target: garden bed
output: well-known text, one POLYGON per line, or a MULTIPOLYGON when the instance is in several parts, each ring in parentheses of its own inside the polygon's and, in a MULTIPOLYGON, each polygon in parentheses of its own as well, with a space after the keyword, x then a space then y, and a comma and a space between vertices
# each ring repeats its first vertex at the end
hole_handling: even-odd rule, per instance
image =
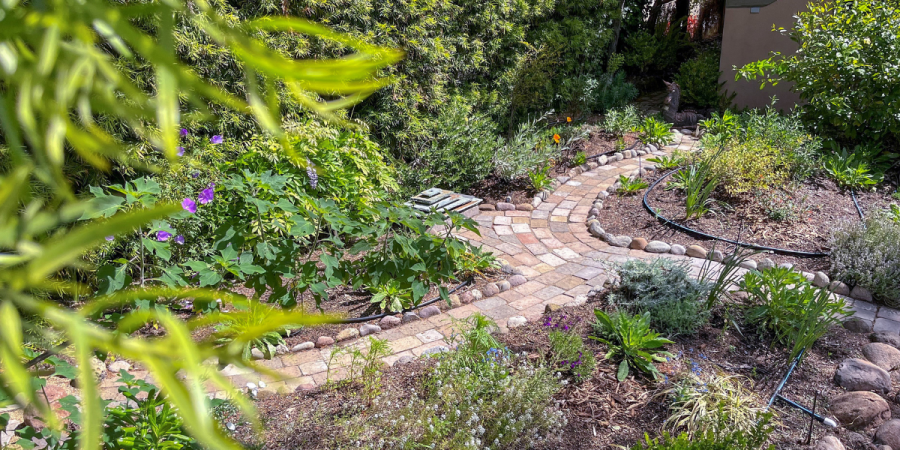
MULTIPOLYGON (((506 202, 516 204, 531 203, 532 199, 536 193, 532 187, 529 178, 523 177, 509 181, 492 174, 468 189, 465 193, 484 199, 484 204, 495 205, 499 202, 506 202)), ((584 153, 588 161, 597 156, 616 151, 616 137, 596 128, 587 138, 574 143, 572 150, 560 155, 564 159, 561 163, 551 169, 549 175, 554 178, 564 175, 563 172, 573 167, 571 157, 580 152, 584 153)), ((637 133, 627 133, 623 139, 626 147, 633 145, 637 140, 637 133)))
MULTIPOLYGON (((649 205, 661 215, 676 223, 710 235, 762 246, 802 252, 825 253, 829 251, 828 242, 835 226, 845 222, 861 220, 849 193, 840 190, 830 179, 812 179, 800 185, 790 194, 779 192, 768 202, 773 207, 795 216, 789 220, 773 220, 752 193, 730 198, 718 192, 713 196, 719 204, 711 212, 698 219, 685 220, 685 197, 682 191, 664 189, 671 177, 655 187, 647 197, 649 205)), ((678 231, 653 217, 642 204, 643 195, 625 196, 613 195, 606 199, 600 217, 603 228, 609 233, 630 235, 682 245, 699 245, 709 250, 715 245, 719 249, 725 247, 723 243, 678 231)), ((829 265, 828 257, 802 257, 771 254, 766 256, 778 263, 791 263, 809 271, 827 270, 829 265)), ((866 214, 890 204, 883 192, 867 192, 858 194, 861 207, 866 214)), ((646 179, 651 184, 662 175, 654 172, 646 179)))
MULTIPOLYGON (((786 371, 785 353, 773 352, 765 339, 758 338, 754 330, 746 329, 740 334, 726 324, 722 308, 714 312, 712 322, 693 337, 677 338, 666 348, 676 356, 666 363, 656 364, 664 376, 658 383, 643 376, 631 376, 621 383, 616 380, 616 366, 602 359, 606 349, 605 345, 590 339, 594 307, 605 309, 604 294, 599 294, 582 307, 565 309, 555 313, 555 317, 565 314, 592 353, 598 357, 598 367, 590 378, 579 384, 570 383, 555 395, 554 400, 567 419, 566 425, 558 430, 559 439, 540 443, 532 448, 549 449, 586 449, 628 448, 647 435, 658 436, 667 414, 668 398, 657 394, 671 386, 667 382, 679 373, 690 371, 704 375, 714 373, 740 376, 741 383, 756 395, 754 407, 763 407, 786 371)), ((366 405, 360 398, 360 385, 341 384, 312 390, 264 397, 256 404, 265 423, 263 434, 257 434, 234 413, 224 419, 239 424, 234 435, 242 443, 269 449, 327 449, 357 445, 357 440, 380 448, 368 435, 349 435, 340 427, 346 417, 393 414, 383 406, 366 405)), ((831 380, 838 363, 845 358, 855 356, 855 352, 866 340, 864 335, 854 334, 836 326, 814 345, 783 391, 786 397, 809 406, 816 391, 820 392, 818 412, 827 414, 827 400, 843 392, 831 380)), ((421 358, 410 363, 385 369, 379 405, 403 402, 424 392, 426 375, 432 370, 436 360, 421 358)), ((528 360, 538 361, 549 349, 548 330, 543 319, 498 336, 511 352, 527 355, 528 360)), ((775 430, 770 436, 777 449, 793 449, 805 439, 809 417, 793 409, 778 407, 775 430)), ((813 428, 813 442, 825 435, 826 429, 817 423, 813 428)), ((398 416, 396 420, 415 420, 398 416)), ((892 404, 895 414, 899 412, 897 406, 892 404)))

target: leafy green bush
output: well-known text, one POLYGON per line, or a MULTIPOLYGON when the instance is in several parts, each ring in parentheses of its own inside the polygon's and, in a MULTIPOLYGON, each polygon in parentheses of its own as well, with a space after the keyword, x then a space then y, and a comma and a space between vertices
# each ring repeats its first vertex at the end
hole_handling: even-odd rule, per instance
POLYGON ((865 151, 855 151, 851 153, 844 148, 839 152, 826 153, 822 158, 822 164, 827 175, 839 185, 842 189, 854 189, 858 190, 868 188, 874 186, 880 182, 883 177, 883 173, 877 173, 873 171, 865 151))
POLYGON ((530 170, 527 174, 530 182, 531 188, 536 194, 548 188, 552 185, 554 178, 549 173, 551 169, 550 165, 545 165, 543 168, 530 170))
POLYGON ((667 72, 671 70, 677 65, 679 54, 692 46, 688 36, 681 28, 673 24, 667 34, 664 26, 656 28, 655 34, 640 30, 626 37, 625 43, 629 50, 625 53, 625 65, 636 68, 641 73, 647 73, 651 68, 656 71, 667 72))
POLYGON ((815 341, 826 333, 830 327, 840 323, 848 314, 843 298, 835 298, 827 289, 816 288, 801 274, 786 267, 775 267, 758 272, 754 271, 748 272, 739 283, 740 289, 750 295, 751 303, 746 315, 746 320, 757 327, 761 333, 767 332, 773 334, 776 343, 788 348, 790 353, 789 360, 794 359, 802 351, 812 346, 815 341))
POLYGON ((512 180, 527 174, 529 170, 543 166, 552 159, 558 156, 560 150, 558 144, 547 140, 544 132, 540 127, 540 123, 546 119, 546 114, 531 121, 523 123, 512 138, 504 145, 498 149, 494 157, 494 164, 498 175, 503 179, 512 180))
POLYGON ((634 105, 629 105, 622 108, 614 108, 607 111, 602 124, 602 129, 616 136, 621 136, 638 128, 641 123, 640 113, 634 105))
POLYGON ((692 371, 679 377, 670 387, 660 393, 670 398, 669 413, 664 425, 673 432, 684 432, 692 438, 704 435, 711 430, 718 434, 729 431, 751 432, 757 424, 758 416, 763 410, 759 406, 759 400, 752 391, 744 388, 740 377, 713 374, 703 377, 701 368, 695 366, 692 371))
POLYGON ((643 143, 653 145, 659 148, 666 146, 671 142, 674 135, 670 130, 673 125, 651 116, 644 119, 642 123, 637 127, 635 131, 639 132, 639 138, 643 143))
POLYGON ((665 361, 665 357, 672 357, 670 353, 660 350, 664 345, 674 343, 668 339, 660 338, 658 333, 650 329, 650 314, 633 315, 623 312, 615 312, 609 315, 602 311, 595 310, 596 321, 593 325, 596 336, 590 337, 606 344, 610 348, 604 358, 612 360, 621 360, 617 372, 617 378, 620 382, 626 379, 631 369, 636 369, 646 374, 652 375, 655 380, 660 374, 653 363, 665 361))
POLYGON ((624 106, 637 97, 639 92, 637 88, 631 83, 626 81, 624 72, 617 73, 603 73, 596 78, 590 78, 586 80, 583 95, 585 105, 588 110, 601 113, 611 109, 624 106))
POLYGON ((697 56, 682 64, 674 80, 680 86, 682 95, 681 100, 682 104, 694 105, 703 108, 716 107, 720 105, 722 97, 720 90, 724 83, 719 84, 719 57, 721 52, 718 47, 700 52, 697 56))
POLYGON ((646 435, 644 442, 636 444, 631 450, 759 450, 765 446, 766 450, 775 450, 775 445, 764 446, 773 429, 769 424, 771 420, 771 413, 761 416, 750 431, 735 430, 730 432, 726 423, 719 427, 720 431, 709 430, 696 436, 691 437, 686 433, 682 433, 675 438, 666 431, 661 438, 653 439, 646 435))
POLYGON ((774 186, 782 186, 790 180, 803 180, 818 170, 816 160, 822 142, 808 134, 796 116, 783 116, 770 107, 764 113, 754 110, 735 116, 727 112, 722 116, 705 121, 703 125, 707 130, 701 141, 702 156, 710 165, 710 176, 716 178, 727 193, 736 194, 757 190, 764 190, 774 186))
MULTIPOLYGON (((72 187, 63 168, 67 160, 79 159, 96 172, 111 170, 113 166, 155 171, 145 155, 160 152, 172 163, 177 162, 181 116, 196 119, 233 115, 277 138, 282 151, 304 164, 294 152, 279 113, 286 103, 302 104, 309 110, 335 117, 334 110, 356 104, 387 81, 378 74, 401 58, 401 53, 356 41, 312 23, 279 16, 236 26, 235 16, 223 17, 206 2, 156 2, 135 6, 96 0, 69 2, 55 0, 49 3, 5 2, 0 6, 6 26, 0 47, 7 63, 0 72, 4 101, 0 103, 0 132, 10 164, 0 167, 0 252, 5 253, 0 268, 0 356, 0 405, 16 404, 34 411, 53 431, 62 432, 64 423, 35 390, 41 374, 24 367, 25 330, 32 328, 22 317, 41 316, 44 325, 69 342, 68 354, 77 362, 80 420, 78 447, 88 449, 100 448, 107 432, 101 395, 90 359, 98 351, 140 363, 159 384, 170 411, 176 410, 185 428, 203 448, 238 449, 237 445, 217 428, 206 401, 208 389, 225 391, 255 424, 254 408, 229 381, 201 363, 211 358, 240 367, 247 366, 238 353, 230 353, 207 342, 192 342, 192 330, 209 323, 209 317, 181 319, 165 308, 131 308, 135 301, 191 299, 196 304, 247 300, 228 291, 190 286, 134 285, 98 300, 74 273, 84 267, 82 255, 112 237, 140 232, 139 240, 153 223, 198 207, 195 200, 178 204, 161 203, 79 223, 78 219, 95 212, 72 187), (177 53, 180 24, 188 24, 194 32, 186 40, 228 56, 234 64, 206 66, 225 70, 241 82, 242 94, 234 94, 202 70, 185 66, 177 53), (296 38, 337 41, 344 51, 340 60, 299 61, 269 49, 263 38, 284 32, 296 38), (165 331, 151 338, 128 333, 150 322, 165 331), (151 77, 137 78, 128 68, 137 63, 151 77), (280 102, 275 86, 286 87, 280 102)), ((312 325, 323 321, 296 311, 283 311, 242 339, 290 324, 312 325)))
MULTIPOLYGON (((127 399, 112 408, 108 403, 104 407, 104 431, 101 444, 97 449, 116 450, 124 448, 149 449, 174 449, 197 450, 205 448, 188 435, 183 422, 176 409, 169 404, 158 387, 139 379, 123 371, 118 381, 123 384, 117 391, 127 399)), ((71 431, 64 436, 54 430, 46 428, 40 430, 27 426, 14 431, 18 440, 14 444, 23 449, 37 448, 40 441, 46 441, 48 450, 73 450, 77 448, 80 431, 71 431)), ((83 421, 82 414, 76 406, 79 401, 73 396, 67 396, 60 400, 61 409, 69 413, 68 417, 76 426, 83 421)), ((0 416, 0 426, 6 426, 3 416, 0 416)))
POLYGON ((709 290, 708 286, 695 280, 690 274, 688 265, 663 258, 659 258, 649 262, 638 260, 630 260, 617 266, 616 271, 619 277, 619 282, 608 297, 610 302, 632 313, 649 314, 652 326, 664 333, 674 335, 680 334, 689 335, 694 333, 709 320, 709 312, 703 302, 709 290))
POLYGON ((655 167, 662 170, 666 171, 675 169, 682 166, 686 160, 684 158, 678 155, 674 154, 670 156, 658 156, 646 159, 650 162, 654 163, 655 167))
POLYGON ((864 222, 855 221, 841 225, 835 231, 831 240, 831 271, 835 278, 842 280, 851 285, 860 285, 870 290, 877 301, 892 307, 900 307, 900 247, 894 244, 900 241, 900 224, 878 214, 869 216, 864 222))
POLYGON ((805 103, 802 109, 803 115, 811 127, 822 136, 833 136, 859 142, 868 141, 880 141, 891 136, 896 139, 900 134, 900 117, 897 113, 897 103, 900 99, 900 68, 895 63, 900 46, 900 4, 894 1, 858 0, 850 2, 817 2, 798 14, 796 23, 792 31, 778 30, 783 34, 789 34, 792 40, 799 44, 801 51, 789 55, 777 54, 768 59, 748 64, 741 69, 737 76, 753 80, 761 78, 763 84, 775 84, 783 80, 795 83, 793 88, 805 103))
POLYGON ((496 126, 490 118, 477 112, 474 105, 468 103, 461 97, 455 96, 440 112, 434 120, 421 122, 424 130, 415 132, 422 136, 422 150, 411 157, 408 165, 402 168, 404 189, 415 194, 422 190, 435 186, 459 192, 465 190, 490 174, 493 169, 493 157, 495 152, 503 144, 496 131, 496 126))

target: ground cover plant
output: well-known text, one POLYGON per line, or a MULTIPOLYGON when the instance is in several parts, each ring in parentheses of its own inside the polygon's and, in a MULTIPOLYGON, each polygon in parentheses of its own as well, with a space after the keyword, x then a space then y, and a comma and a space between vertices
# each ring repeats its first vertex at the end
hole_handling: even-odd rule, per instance
POLYGON ((900 298, 900 277, 900 258, 896 246, 888 244, 900 238, 900 225, 884 214, 877 214, 869 217, 863 222, 852 222, 840 224, 833 235, 831 261, 833 275, 854 285, 859 285, 871 290, 877 300, 891 306, 897 306, 900 298))

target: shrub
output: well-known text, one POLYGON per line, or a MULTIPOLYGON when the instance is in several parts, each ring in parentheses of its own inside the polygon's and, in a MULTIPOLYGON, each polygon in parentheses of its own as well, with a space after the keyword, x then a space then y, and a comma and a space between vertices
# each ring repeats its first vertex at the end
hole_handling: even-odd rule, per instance
POLYGON ((862 286, 870 290, 878 301, 892 307, 900 307, 900 248, 896 244, 900 239, 900 225, 887 218, 876 214, 869 217, 863 222, 851 222, 838 227, 833 234, 831 241, 831 272, 834 277, 850 284, 862 286))
POLYGON ((621 136, 636 129, 641 123, 640 113, 634 105, 629 105, 622 108, 614 108, 608 111, 601 126, 606 131, 617 136, 621 136))
POLYGON ((656 168, 666 171, 675 169, 682 166, 684 163, 684 158, 678 155, 674 155, 670 156, 658 156, 646 159, 648 162, 652 162, 656 168))
POLYGON ((689 335, 694 333, 708 321, 709 313, 702 302, 709 290, 708 286, 695 280, 690 274, 688 265, 659 257, 651 262, 640 260, 630 260, 617 266, 616 270, 619 277, 619 282, 609 296, 610 302, 631 312, 641 314, 648 313, 653 326, 664 333, 673 335, 682 334, 689 335))
POLYGON ((454 334, 457 351, 436 355, 437 362, 424 379, 424 393, 420 396, 410 396, 398 402, 396 410, 383 399, 373 400, 372 414, 351 419, 355 431, 348 434, 383 443, 385 447, 422 447, 442 449, 529 448, 543 441, 565 425, 565 417, 553 407, 553 396, 562 385, 549 367, 529 363, 525 358, 511 354, 491 337, 488 329, 497 326, 482 315, 470 317, 454 334))
POLYGON ((353 383, 355 382, 361 384, 361 393, 364 401, 368 406, 381 392, 382 368, 384 364, 383 358, 391 355, 391 347, 386 339, 378 339, 370 336, 366 343, 364 351, 357 346, 335 347, 330 354, 327 376, 330 380, 332 362, 336 357, 346 355, 350 358, 343 366, 347 371, 346 381, 353 383))
POLYGON ((753 80, 761 78, 763 86, 768 83, 775 84, 783 80, 795 83, 793 88, 805 103, 802 109, 803 116, 814 130, 821 135, 839 137, 856 141, 879 141, 891 136, 900 136, 900 118, 897 114, 897 103, 900 99, 900 68, 895 64, 900 45, 900 6, 896 1, 858 0, 845 2, 816 2, 798 14, 795 26, 790 32, 780 29, 781 34, 788 34, 800 47, 801 51, 788 55, 777 54, 768 59, 751 63, 740 69, 737 76, 753 80))
POLYGON ((550 160, 558 155, 559 151, 558 144, 545 139, 545 135, 539 124, 547 118, 546 114, 531 121, 523 123, 512 138, 504 145, 498 149, 494 157, 494 163, 498 175, 503 179, 512 180, 524 175, 530 170, 544 165, 550 160))
POLYGON ((711 431, 718 433, 729 431, 751 432, 756 425, 758 414, 763 411, 758 405, 759 401, 752 391, 744 388, 741 377, 712 374, 704 377, 698 365, 689 373, 683 375, 674 382, 672 386, 660 394, 670 397, 669 414, 664 425, 673 432, 684 432, 692 438, 704 435, 711 431))
POLYGON ((636 369, 645 374, 652 375, 655 380, 660 374, 653 363, 665 361, 665 357, 674 356, 669 353, 660 349, 665 345, 674 342, 660 337, 657 333, 650 329, 650 317, 649 313, 633 316, 624 312, 615 312, 609 315, 602 311, 595 310, 596 321, 593 326, 595 335, 590 337, 606 344, 610 348, 604 359, 621 360, 617 372, 617 378, 620 382, 626 379, 631 369, 636 369))
MULTIPOLYGON (((199 450, 204 448, 187 433, 182 419, 175 408, 170 405, 158 387, 123 371, 118 381, 121 385, 117 391, 127 400, 114 406, 106 405, 104 409, 104 431, 101 444, 98 448, 106 450, 115 450, 124 448, 151 449, 161 448, 172 449, 199 450)), ((48 449, 57 450, 77 449, 80 430, 70 431, 64 435, 48 428, 37 430, 29 426, 16 429, 15 434, 19 441, 15 442, 16 446, 25 449, 35 448, 40 440, 46 441, 48 449)), ((68 396, 59 400, 62 410, 69 413, 69 418, 77 427, 82 421, 81 411, 77 408, 78 400, 73 396, 68 396)), ((0 425, 5 426, 4 417, 0 415, 0 425)))
POLYGON ((784 185, 790 180, 802 180, 817 171, 816 156, 821 144, 819 140, 807 134, 797 117, 781 115, 771 107, 764 112, 754 111, 743 113, 736 117, 728 113, 704 122, 707 132, 701 140, 702 158, 710 163, 711 176, 717 178, 724 190, 732 195, 784 185))
POLYGON ((813 287, 803 275, 786 267, 775 267, 758 272, 754 271, 748 272, 738 285, 742 291, 748 293, 752 302, 746 314, 746 321, 757 326, 760 333, 767 332, 774 334, 774 342, 789 349, 789 360, 794 359, 804 350, 812 346, 815 341, 826 333, 829 327, 840 323, 848 313, 843 298, 836 298, 827 290, 813 287))
MULTIPOLYGON (((630 450, 759 450, 763 448, 773 428, 769 425, 771 418, 771 413, 765 415, 761 415, 750 431, 735 430, 730 432, 726 424, 718 428, 722 431, 709 430, 696 436, 691 437, 686 432, 674 437, 667 432, 659 439, 651 439, 645 434, 645 441, 636 445, 630 450)), ((774 444, 764 447, 769 450, 775 450, 774 444)))
POLYGON ((633 100, 638 97, 638 89, 631 83, 626 81, 624 72, 617 73, 603 73, 596 78, 590 78, 586 80, 583 94, 584 102, 589 110, 598 113, 602 113, 611 109, 624 106, 633 100))
POLYGON ((412 156, 408 165, 402 169, 404 187, 411 193, 416 194, 423 189, 437 186, 442 188, 459 192, 464 191, 490 174, 494 167, 492 159, 496 150, 501 147, 502 141, 497 134, 496 126, 490 118, 477 112, 474 105, 457 95, 441 111, 435 120, 421 120, 423 130, 415 132, 423 137, 421 145, 423 149, 412 156))
POLYGON ((683 190, 685 195, 685 219, 700 218, 710 211, 715 202, 710 196, 719 184, 719 180, 711 174, 709 160, 701 160, 675 173, 666 188, 670 189, 675 188, 683 190))
POLYGON ((693 58, 682 64, 674 80, 681 87, 681 100, 683 104, 689 104, 703 108, 718 107, 722 101, 723 95, 719 92, 724 83, 719 84, 719 63, 720 49, 715 48, 703 51, 693 58))
POLYGON ((625 62, 627 66, 633 67, 644 73, 651 69, 662 72, 668 72, 676 66, 679 54, 692 46, 688 36, 681 28, 673 24, 668 33, 665 32, 666 26, 657 27, 655 33, 651 33, 641 30, 631 34, 624 39, 628 50, 625 54, 625 62))
POLYGON ((536 193, 537 193, 549 188, 552 184, 554 179, 549 173, 551 169, 550 165, 546 165, 541 168, 530 170, 527 174, 529 178, 531 189, 536 193))

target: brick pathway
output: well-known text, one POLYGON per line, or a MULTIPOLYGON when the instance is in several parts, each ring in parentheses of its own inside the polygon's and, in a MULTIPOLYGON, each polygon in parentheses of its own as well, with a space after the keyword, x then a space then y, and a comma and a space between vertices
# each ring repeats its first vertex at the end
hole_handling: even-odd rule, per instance
MULTIPOLYGON (((583 302, 591 288, 605 283, 610 263, 620 263, 632 258, 651 259, 663 257, 689 262, 696 276, 705 260, 670 254, 657 254, 611 246, 590 234, 585 223, 593 203, 599 194, 614 184, 619 175, 634 174, 641 163, 645 167, 652 164, 640 160, 646 157, 638 156, 598 166, 593 163, 569 177, 561 178, 562 184, 532 211, 482 211, 473 218, 478 222, 481 236, 465 230, 460 236, 501 258, 526 278, 526 282, 489 297, 474 301, 429 318, 411 322, 371 335, 388 341, 393 353, 383 360, 390 365, 405 357, 413 357, 447 348, 453 319, 463 319, 478 311, 490 317, 505 331, 510 318, 516 317, 534 321, 542 315, 549 304, 564 306, 583 302)), ((300 388, 309 389, 346 376, 346 357, 330 359, 334 346, 290 353, 257 363, 281 373, 282 379, 272 379, 249 370, 228 366, 221 371, 239 388, 264 381, 261 391, 285 392, 300 388)), ((855 316, 872 322, 875 330, 900 334, 900 312, 866 302, 847 298, 847 303, 855 310, 855 316)), ((692 137, 679 135, 678 142, 664 149, 668 154, 676 148, 688 152, 697 144, 692 137)), ((101 383, 103 397, 112 400, 119 396, 113 379, 101 383)), ((366 347, 368 339, 364 337, 339 343, 336 345, 366 347)), ((146 372, 134 371, 136 377, 145 378, 146 372)), ((224 396, 224 390, 210 395, 224 396)))

